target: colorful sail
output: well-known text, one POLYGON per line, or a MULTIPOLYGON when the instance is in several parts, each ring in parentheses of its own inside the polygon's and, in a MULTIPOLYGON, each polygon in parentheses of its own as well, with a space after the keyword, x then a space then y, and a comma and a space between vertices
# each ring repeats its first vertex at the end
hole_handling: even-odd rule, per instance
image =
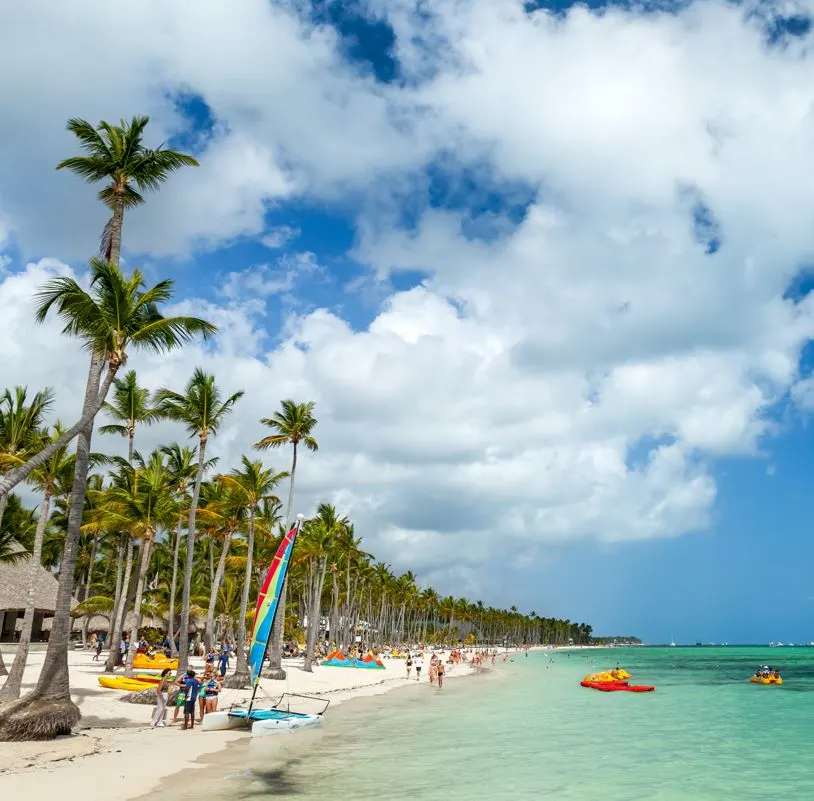
POLYGON ((253 685, 259 676, 265 656, 280 595, 288 569, 290 556, 299 527, 295 526, 283 539, 272 562, 258 597, 248 661, 253 685))

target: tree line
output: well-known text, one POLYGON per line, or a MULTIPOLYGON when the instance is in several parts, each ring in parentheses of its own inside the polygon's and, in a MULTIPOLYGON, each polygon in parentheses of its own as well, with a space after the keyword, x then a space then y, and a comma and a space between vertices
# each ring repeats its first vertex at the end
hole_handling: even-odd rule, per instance
MULTIPOLYGON (((70 427, 49 419, 55 398, 51 389, 8 388, 0 397, 0 560, 13 561, 32 555, 30 585, 16 657, 0 694, 0 740, 43 739, 70 733, 80 714, 71 699, 67 657, 76 613, 84 615, 83 639, 89 614, 98 613, 108 617, 110 650, 105 670, 116 668, 118 638, 127 633, 134 642, 148 621, 161 620, 183 670, 188 665, 190 623, 201 623, 207 648, 226 635, 235 641, 237 669, 229 684, 245 687, 249 675, 245 647, 252 614, 250 604, 284 532, 292 526, 297 463, 303 451, 317 451, 315 404, 284 399, 276 412, 258 422, 268 431, 252 447, 257 453, 286 447, 292 459, 287 470, 276 470, 245 454, 236 466, 222 466, 206 452, 244 394, 225 391, 211 374, 197 367, 182 390, 165 387, 151 393, 126 366, 131 351, 165 353, 217 333, 215 325, 194 316, 165 316, 161 311, 173 297, 173 282, 167 279, 149 286, 140 270, 125 275, 119 264, 125 211, 139 205, 177 169, 198 166, 193 157, 165 147, 147 148, 143 139, 148 117, 135 117, 116 125, 73 119, 66 124, 85 152, 56 165, 102 187, 97 196, 111 212, 100 238, 100 256, 90 259, 87 289, 68 276, 51 278, 36 294, 36 320, 42 322, 53 315, 90 356, 85 392, 78 418, 70 427), (37 689, 20 699, 21 684, 33 628, 35 571, 42 564, 58 575, 56 610, 37 689), (138 450, 137 432, 160 420, 172 420, 185 428, 191 444, 167 443, 148 453, 138 450), (101 416, 98 432, 127 439, 127 458, 93 451, 94 427, 101 416), (27 509, 12 490, 24 482, 41 496, 38 509, 27 509), (288 485, 285 507, 276 492, 283 481, 288 485)), ((399 575, 364 551, 351 521, 326 502, 303 524, 273 630, 268 677, 284 678, 281 662, 285 634, 306 641, 305 670, 310 670, 321 638, 346 647, 360 638, 363 648, 401 642, 458 642, 467 637, 495 643, 590 642, 590 626, 488 607, 419 587, 412 572, 399 575)), ((133 647, 123 669, 132 676, 133 647)), ((8 673, 0 653, 0 676, 8 673)))

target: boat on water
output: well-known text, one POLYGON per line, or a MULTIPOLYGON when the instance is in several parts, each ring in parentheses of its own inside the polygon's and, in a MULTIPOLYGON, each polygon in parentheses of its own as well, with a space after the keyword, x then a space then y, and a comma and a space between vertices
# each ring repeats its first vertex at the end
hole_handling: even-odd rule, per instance
POLYGON ((270 705, 256 704, 261 669, 266 659, 275 616, 278 611, 280 593, 289 567, 291 555, 303 518, 299 514, 297 524, 283 538, 271 564, 258 596, 248 660, 252 686, 252 695, 247 707, 233 706, 225 710, 207 713, 203 718, 202 731, 218 731, 248 728, 253 736, 262 736, 290 731, 319 724, 330 703, 323 699, 287 693, 270 705), (310 702, 310 711, 305 710, 310 702))
POLYGON ((579 684, 584 687, 606 692, 632 692, 636 693, 651 692, 655 691, 655 686, 635 685, 630 685, 627 681, 607 682, 602 681, 598 682, 584 680, 579 684))
POLYGON ((764 666, 757 669, 753 675, 749 679, 750 683, 765 685, 783 685, 783 680, 779 673, 779 671, 768 666, 764 666))

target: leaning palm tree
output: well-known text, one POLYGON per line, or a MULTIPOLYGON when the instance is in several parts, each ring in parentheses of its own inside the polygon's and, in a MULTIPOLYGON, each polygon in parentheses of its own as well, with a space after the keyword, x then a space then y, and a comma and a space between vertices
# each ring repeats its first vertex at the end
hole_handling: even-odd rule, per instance
POLYGON ((141 271, 136 270, 128 277, 112 264, 92 258, 90 291, 86 291, 71 277, 58 277, 51 280, 37 293, 38 306, 36 320, 43 323, 53 309, 65 323, 63 334, 80 338, 91 353, 91 365, 82 412, 79 420, 57 439, 4 477, 0 484, 0 497, 6 494, 48 459, 58 449, 69 442, 91 424, 102 405, 119 369, 126 363, 130 346, 159 353, 171 350, 187 342, 197 335, 207 338, 216 332, 216 327, 198 318, 183 316, 164 318, 159 311, 160 305, 172 299, 173 280, 164 280, 147 289, 141 271), (107 371, 102 382, 102 371, 106 363, 107 371))
MULTIPOLYGON (((24 463, 31 453, 42 447, 41 435, 45 416, 53 404, 54 394, 50 388, 36 393, 29 403, 26 387, 16 386, 13 393, 7 388, 0 398, 0 475, 24 463)), ((8 496, 4 495, 0 497, 0 521, 1 523, 8 496)))
POLYGON ((231 688, 248 688, 250 676, 245 647, 246 635, 246 619, 249 595, 253 576, 253 561, 255 546, 255 522, 262 504, 269 501, 279 503, 278 499, 272 492, 279 481, 288 476, 287 472, 276 473, 272 468, 265 469, 260 461, 251 461, 244 455, 241 460, 241 467, 234 469, 228 474, 220 477, 221 482, 233 492, 241 495, 245 500, 248 513, 247 530, 247 552, 243 585, 240 600, 235 652, 236 665, 234 674, 227 679, 226 685, 231 688))
MULTIPOLYGON (((313 452, 318 449, 318 444, 312 433, 317 424, 317 419, 313 416, 314 402, 298 403, 291 400, 283 400, 281 411, 275 412, 271 418, 262 418, 260 422, 272 429, 273 433, 257 442, 254 447, 260 450, 282 447, 291 443, 293 449, 292 466, 290 471, 289 490, 285 522, 286 531, 291 526, 298 450, 300 443, 313 452)), ((287 580, 281 590, 278 604, 282 612, 275 617, 272 633, 272 644, 269 669, 266 675, 273 679, 284 679, 286 675, 282 667, 283 620, 285 615, 287 580)))
POLYGON ((76 118, 68 120, 66 129, 76 136, 85 155, 68 158, 57 164, 57 170, 68 169, 91 183, 105 183, 98 197, 110 210, 112 215, 102 234, 100 254, 104 260, 118 267, 124 211, 146 202, 141 192, 157 190, 170 174, 184 166, 199 166, 192 156, 160 146, 154 149, 145 147, 143 137, 150 118, 146 116, 134 116, 131 121, 121 120, 118 126, 102 121, 95 127, 85 120, 76 118))
POLYGON ((0 711, 0 739, 47 739, 69 732, 81 715, 71 699, 67 659, 71 627, 70 609, 76 558, 84 508, 93 420, 117 371, 126 362, 128 346, 158 352, 165 352, 180 346, 196 335, 210 336, 217 330, 210 323, 195 317, 163 317, 158 307, 172 298, 172 281, 163 281, 151 288, 145 288, 141 274, 136 270, 128 279, 112 264, 95 260, 91 264, 91 285, 87 292, 73 279, 64 276, 51 280, 38 294, 37 321, 44 321, 52 310, 65 322, 64 333, 79 338, 91 353, 91 364, 80 421, 12 473, 16 479, 9 485, 9 475, 0 487, 1 494, 43 465, 51 455, 82 431, 76 450, 76 460, 53 626, 42 670, 34 692, 0 711), (101 381, 102 366, 109 366, 105 381, 101 381))
POLYGON ((113 385, 113 401, 103 403, 103 410, 116 422, 100 426, 99 431, 103 434, 116 434, 128 438, 128 461, 133 462, 135 429, 138 424, 150 425, 158 419, 157 411, 150 405, 150 394, 148 389, 138 386, 137 376, 135 370, 130 370, 121 378, 115 378, 113 385))
MULTIPOLYGON (((19 698, 24 670, 26 666, 34 619, 37 574, 41 569, 42 546, 46 527, 49 519, 52 499, 69 480, 74 468, 75 456, 67 453, 67 447, 63 446, 40 468, 31 475, 31 482, 42 495, 32 551, 29 582, 22 628, 15 655, 15 659, 7 680, 0 692, 0 702, 19 698)), ((54 439, 60 435, 61 427, 57 422, 51 435, 40 435, 47 439, 54 439)))
POLYGON ((206 466, 205 452, 209 437, 217 433, 236 403, 244 395, 241 390, 223 400, 213 377, 197 367, 182 394, 168 389, 161 389, 155 395, 155 403, 163 417, 183 424, 190 435, 198 437, 198 464, 188 514, 184 581, 182 593, 182 606, 180 626, 179 670, 187 669, 188 653, 188 634, 190 611, 190 594, 194 561, 194 545, 197 511, 202 481, 206 466))
MULTIPOLYGON (((37 392, 28 403, 27 388, 16 386, 13 393, 7 388, 0 398, 0 475, 21 464, 35 451, 42 447, 41 434, 45 416, 53 403, 53 392, 49 389, 37 392)), ((2 522, 9 496, 4 494, 0 498, 0 525, 2 522)), ((0 677, 8 674, 0 651, 0 677)))

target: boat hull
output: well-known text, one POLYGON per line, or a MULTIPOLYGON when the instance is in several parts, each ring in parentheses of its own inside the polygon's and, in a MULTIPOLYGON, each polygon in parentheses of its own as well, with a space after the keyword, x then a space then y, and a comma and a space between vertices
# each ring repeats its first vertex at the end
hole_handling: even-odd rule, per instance
POLYGON ((105 688, 131 692, 141 691, 155 687, 154 682, 143 681, 133 678, 129 678, 122 676, 99 676, 98 681, 101 686, 105 688))
POLYGON ((605 692, 632 692, 636 693, 651 692, 655 690, 655 686, 634 685, 630 685, 626 682, 594 682, 582 680, 581 686, 605 692))
POLYGON ((246 729, 250 729, 252 736, 266 736, 291 731, 310 726, 318 725, 321 721, 321 715, 296 714, 273 709, 254 709, 250 717, 243 710, 210 712, 205 715, 202 724, 202 731, 222 731, 246 729))
POLYGON ((753 675, 750 679, 751 683, 759 684, 768 686, 771 685, 783 685, 783 678, 759 678, 753 675))

